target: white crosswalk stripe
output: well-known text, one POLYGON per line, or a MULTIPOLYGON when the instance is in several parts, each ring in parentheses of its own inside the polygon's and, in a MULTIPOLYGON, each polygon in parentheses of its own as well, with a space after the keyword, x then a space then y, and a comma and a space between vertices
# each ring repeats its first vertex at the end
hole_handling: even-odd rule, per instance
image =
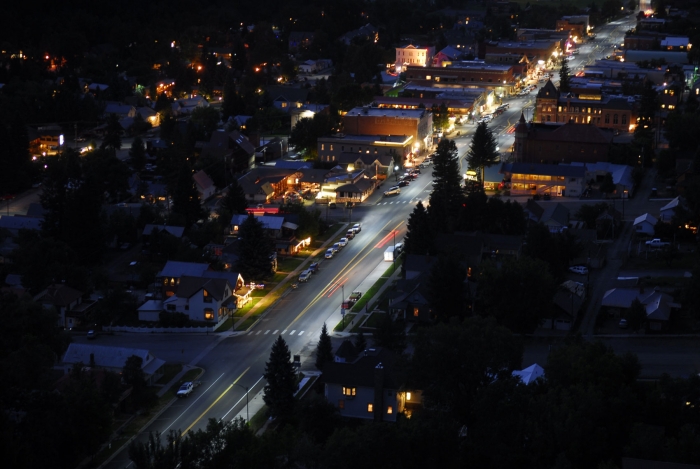
POLYGON ((250 331, 247 335, 252 335, 254 331, 250 331))
POLYGON ((280 330, 276 330, 272 333, 275 335, 277 335, 279 331, 280 330))
POLYGON ((290 332, 290 335, 295 335, 293 334, 297 331, 293 330, 290 332))
POLYGON ((300 331, 300 333, 298 335, 300 336, 304 334, 304 331, 300 331))
POLYGON ((263 331, 257 331, 256 335, 258 335, 263 331))
POLYGON ((288 330, 283 330, 281 333, 282 335, 286 333, 287 331, 288 330))
POLYGON ((265 332, 265 336, 266 335, 272 331, 268 330, 265 332))

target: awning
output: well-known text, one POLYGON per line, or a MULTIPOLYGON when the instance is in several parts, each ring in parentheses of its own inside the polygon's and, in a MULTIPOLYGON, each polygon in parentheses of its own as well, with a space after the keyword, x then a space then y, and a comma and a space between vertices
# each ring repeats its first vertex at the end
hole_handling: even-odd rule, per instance
POLYGON ((295 223, 287 222, 286 221, 282 223, 282 227, 290 229, 295 230, 298 228, 298 225, 294 224, 295 223))

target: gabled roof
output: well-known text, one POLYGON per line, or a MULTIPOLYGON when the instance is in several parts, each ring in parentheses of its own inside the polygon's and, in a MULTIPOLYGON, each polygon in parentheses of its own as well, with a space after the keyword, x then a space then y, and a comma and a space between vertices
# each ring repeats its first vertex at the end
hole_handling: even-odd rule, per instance
POLYGON ((209 265, 205 263, 199 263, 175 261, 168 261, 160 273, 159 271, 158 277, 170 277, 177 278, 185 276, 201 276, 203 272, 208 271, 209 265))
POLYGON ((678 196, 662 207, 661 207, 660 211, 663 212, 669 210, 675 210, 675 208, 679 206, 680 200, 680 196, 678 196))
POLYGON ((64 363, 74 364, 80 362, 86 365, 90 365, 92 355, 96 366, 108 368, 123 368, 127 359, 131 356, 135 355, 139 357, 143 360, 142 367, 146 365, 154 358, 149 354, 148 350, 98 345, 82 343, 70 343, 63 359, 64 363))
POLYGON ((193 174, 193 178, 195 182, 199 189, 203 191, 211 188, 214 184, 212 180, 209 176, 204 170, 200 170, 193 174))
POLYGON ((162 225, 148 224, 143 228, 142 236, 150 236, 154 231, 159 232, 164 231, 178 238, 183 237, 185 227, 162 225))
POLYGON ((552 82, 551 79, 548 79, 544 86, 538 91, 537 96, 538 98, 542 98, 557 99, 559 96, 559 92, 556 87, 552 82))
MULTIPOLYGON (((281 216, 264 215, 253 217, 262 224, 265 229, 278 230, 282 228, 285 218, 281 216)), ((247 214, 236 214, 232 216, 231 225, 235 225, 239 226, 246 221, 249 215, 247 214)))
POLYGON ((561 226, 568 226, 569 218, 569 209, 561 203, 556 203, 547 205, 540 219, 542 223, 548 224, 548 222, 554 222, 561 226))
POLYGON ((261 166, 253 169, 238 179, 238 183, 246 194, 257 194, 259 190, 263 190, 269 195, 273 190, 271 187, 265 188, 265 184, 277 183, 296 172, 294 169, 280 168, 273 166, 261 166))
POLYGON ((658 220, 654 217, 648 213, 646 213, 636 218, 635 219, 633 223, 635 226, 644 222, 647 222, 654 226, 657 224, 658 220))
POLYGON ((38 303, 47 304, 52 304, 58 306, 67 306, 81 298, 83 293, 73 288, 63 284, 53 284, 34 298, 38 303))
POLYGON ((528 199, 524 208, 526 212, 530 214, 530 219, 534 221, 540 221, 545 211, 545 209, 533 199, 528 199))
POLYGON ((336 193, 341 192, 359 193, 363 193, 371 189, 373 185, 372 181, 368 179, 361 179, 356 182, 338 186, 335 190, 336 193))
POLYGON ((270 86, 265 89, 273 101, 282 101, 300 103, 306 103, 308 99, 309 90, 305 88, 300 88, 276 86, 270 86))
POLYGON ((517 370, 513 371, 512 375, 520 378, 524 384, 528 385, 536 380, 537 378, 544 377, 545 373, 543 368, 537 364, 534 364, 522 370, 517 370))
POLYGON ((330 362, 325 362, 322 372, 322 380, 327 383, 338 384, 346 386, 371 387, 375 388, 375 369, 380 368, 384 370, 384 383, 383 387, 386 389, 399 389, 400 385, 395 366, 396 362, 396 355, 392 352, 386 349, 380 349, 372 348, 366 350, 352 363, 330 362))
POLYGON ((190 298, 199 291, 205 289, 215 300, 220 301, 226 299, 225 291, 227 287, 230 295, 232 288, 227 279, 182 276, 177 292, 177 296, 181 298, 190 298))
POLYGON ((111 114, 122 115, 126 115, 130 113, 134 107, 130 105, 121 104, 117 103, 108 103, 105 108, 104 114, 107 115, 111 114))
POLYGON ((629 308, 634 299, 638 299, 645 307, 647 318, 655 320, 668 320, 670 316, 670 304, 672 301, 672 297, 666 293, 660 292, 657 288, 651 289, 627 288, 614 288, 605 292, 601 304, 603 306, 621 308, 629 308))
POLYGON ((353 343, 349 340, 345 339, 341 344, 336 351, 334 355, 341 358, 345 358, 346 362, 353 361, 357 358, 358 352, 355 347, 353 343))

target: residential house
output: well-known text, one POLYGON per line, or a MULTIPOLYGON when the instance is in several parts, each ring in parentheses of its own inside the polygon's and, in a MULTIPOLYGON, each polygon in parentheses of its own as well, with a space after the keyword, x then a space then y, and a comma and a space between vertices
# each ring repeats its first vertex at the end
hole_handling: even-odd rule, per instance
POLYGON ((398 413, 409 412, 421 403, 421 394, 417 391, 404 391, 398 373, 395 354, 386 349, 371 348, 366 350, 353 362, 327 362, 323 367, 321 380, 324 384, 324 394, 327 401, 337 408, 341 417, 378 421, 396 422, 398 413))
POLYGON ((202 203, 210 198, 214 195, 216 191, 216 187, 208 174, 204 170, 200 170, 193 174, 193 177, 197 191, 199 194, 200 200, 202 203))
POLYGON ((665 205, 660 209, 659 221, 665 222, 666 223, 670 223, 674 216, 677 208, 681 203, 680 196, 678 196, 665 205))
POLYGON ((395 66, 396 73, 402 73, 407 65, 412 65, 424 67, 432 64, 435 53, 435 48, 432 46, 422 47, 411 44, 404 46, 395 48, 396 55, 395 66))
POLYGON ((209 264, 203 263, 198 263, 175 261, 168 261, 160 272, 156 276, 156 281, 161 283, 162 297, 165 298, 175 295, 179 286, 182 277, 186 276, 193 277, 201 277, 209 268, 209 264))
POLYGON ((545 373, 544 369, 536 363, 521 370, 514 370, 512 373, 513 376, 520 378, 524 385, 528 385, 533 383, 540 378, 544 379, 545 373))
POLYGON ((346 45, 350 45, 354 42, 358 42, 367 41, 372 42, 376 44, 378 40, 378 29, 369 23, 357 29, 344 34, 338 39, 346 45))
POLYGON ((404 321, 413 322, 430 323, 435 320, 429 298, 430 294, 428 288, 429 271, 424 272, 409 280, 401 281, 397 287, 400 293, 389 301, 389 311, 393 316, 402 318, 404 321))
MULTIPOLYGON (((455 61, 460 60, 464 57, 464 51, 455 47, 449 45, 435 54, 432 59, 432 65, 436 67, 442 67, 451 62, 455 61)), ((398 48, 397 50, 397 60, 398 58, 398 48)))
POLYGON ((207 155, 225 160, 227 167, 230 163, 232 171, 238 172, 247 170, 255 166, 255 146, 248 139, 245 135, 236 130, 229 132, 222 130, 213 131, 209 141, 201 144, 201 156, 207 156, 207 155))
POLYGON ((524 242, 524 237, 520 235, 506 235, 482 233, 483 246, 482 249, 484 259, 500 259, 505 257, 518 259, 521 255, 524 242))
POLYGON ((64 328, 70 330, 75 327, 79 326, 86 321, 86 314, 89 310, 97 302, 94 300, 83 300, 84 293, 64 284, 52 284, 43 291, 34 297, 34 301, 40 304, 45 308, 56 312, 58 316, 57 321, 58 327, 64 328))
MULTIPOLYGON (((261 215, 254 218, 262 224, 267 236, 274 240, 276 253, 283 255, 290 255, 295 254, 310 243, 310 239, 296 240, 296 232, 298 225, 287 220, 285 216, 281 216, 261 215)), ((239 235, 239 230, 241 225, 250 215, 237 215, 232 216, 230 228, 230 233, 235 236, 239 235)))
POLYGON ((103 113, 104 116, 116 115, 119 119, 128 118, 133 118, 137 115, 137 111, 135 107, 131 105, 127 104, 112 102, 108 102, 103 113))
POLYGON ((456 233, 438 235, 435 240, 435 244, 440 254, 446 255, 459 260, 467 274, 467 278, 471 278, 477 274, 478 269, 483 257, 485 243, 483 234, 477 233, 454 232, 456 233))
POLYGON ((266 92, 271 100, 274 107, 285 112, 289 112, 293 109, 298 109, 308 103, 308 97, 309 91, 305 88, 297 88, 286 86, 270 86, 266 88, 266 92))
POLYGON ((357 358, 359 354, 365 351, 358 351, 353 343, 349 339, 345 339, 334 353, 333 361, 341 363, 351 363, 357 358))
POLYGON ((163 304, 163 300, 159 299, 150 299, 145 301, 142 305, 137 308, 138 315, 139 321, 152 322, 158 322, 160 319, 160 313, 164 311, 163 304))
POLYGON ((568 331, 572 328, 577 319, 586 298, 586 288, 583 283, 567 280, 561 284, 554 296, 553 302, 555 306, 553 317, 545 319, 539 326, 541 329, 560 330, 568 331))
POLYGON ((152 386, 164 375, 165 360, 156 358, 147 350, 99 345, 90 343, 71 343, 63 357, 62 362, 65 372, 68 373, 75 365, 79 364, 120 374, 129 358, 133 356, 141 358, 141 366, 147 385, 152 386))
POLYGON ((633 223, 634 228, 637 235, 646 236, 653 236, 655 232, 655 227, 657 223, 657 219, 648 213, 644 213, 638 217, 636 217, 633 223))
POLYGON ((619 236, 621 232, 622 216, 621 212, 617 210, 611 205, 609 208, 599 215, 596 219, 596 229, 598 233, 598 237, 601 239, 608 239, 615 238, 616 232, 619 236))
POLYGON ((367 199, 373 192, 376 186, 376 182, 368 178, 362 178, 354 182, 338 186, 335 190, 335 201, 338 203, 360 203, 367 199))
POLYGON ((539 221, 542 223, 549 229, 550 233, 561 233, 569 228, 569 219, 570 213, 568 208, 563 204, 556 203, 552 204, 547 204, 539 221))
POLYGON ((658 331, 666 328, 673 308, 680 308, 680 305, 673 302, 672 296, 661 291, 658 287, 651 289, 640 288, 614 288, 606 291, 601 302, 601 306, 608 307, 609 313, 617 317, 624 317, 626 310, 630 308, 634 300, 638 299, 644 307, 646 312, 648 328, 653 331, 658 331))
MULTIPOLYGON (((629 194, 633 192, 634 188, 633 168, 631 166, 608 163, 609 162, 599 162, 593 163, 585 162, 586 172, 586 181, 594 180, 601 183, 608 172, 612 177, 613 183, 615 186, 614 197, 625 198, 629 198, 629 194)), ((572 165, 585 165, 582 163, 572 163, 572 165)))
POLYGON ((237 307, 236 299, 233 295, 233 288, 226 279, 182 276, 176 294, 167 298, 163 302, 163 309, 169 313, 179 312, 188 316, 190 320, 198 322, 209 322, 217 326, 224 322, 237 307))
POLYGON ((172 114, 177 117, 190 115, 195 109, 199 108, 208 107, 209 105, 208 101, 202 96, 195 96, 191 98, 186 98, 177 100, 171 104, 172 114))
POLYGON ((164 232, 168 234, 177 238, 182 238, 185 229, 184 227, 164 225, 146 224, 142 232, 142 237, 143 241, 147 243, 151 235, 155 233, 160 233, 164 232))

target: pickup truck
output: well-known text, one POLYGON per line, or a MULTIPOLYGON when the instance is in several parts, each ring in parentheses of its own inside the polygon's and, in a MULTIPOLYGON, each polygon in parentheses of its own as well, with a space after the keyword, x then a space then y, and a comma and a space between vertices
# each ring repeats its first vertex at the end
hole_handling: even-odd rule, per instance
POLYGON ((362 294, 362 292, 358 291, 353 291, 349 296, 348 298, 343 301, 342 306, 343 309, 349 309, 361 298, 362 294))
POLYGON ((669 246, 671 244, 668 242, 663 242, 658 238, 657 238, 647 241, 646 240, 646 245, 653 248, 655 247, 658 248, 669 246))

